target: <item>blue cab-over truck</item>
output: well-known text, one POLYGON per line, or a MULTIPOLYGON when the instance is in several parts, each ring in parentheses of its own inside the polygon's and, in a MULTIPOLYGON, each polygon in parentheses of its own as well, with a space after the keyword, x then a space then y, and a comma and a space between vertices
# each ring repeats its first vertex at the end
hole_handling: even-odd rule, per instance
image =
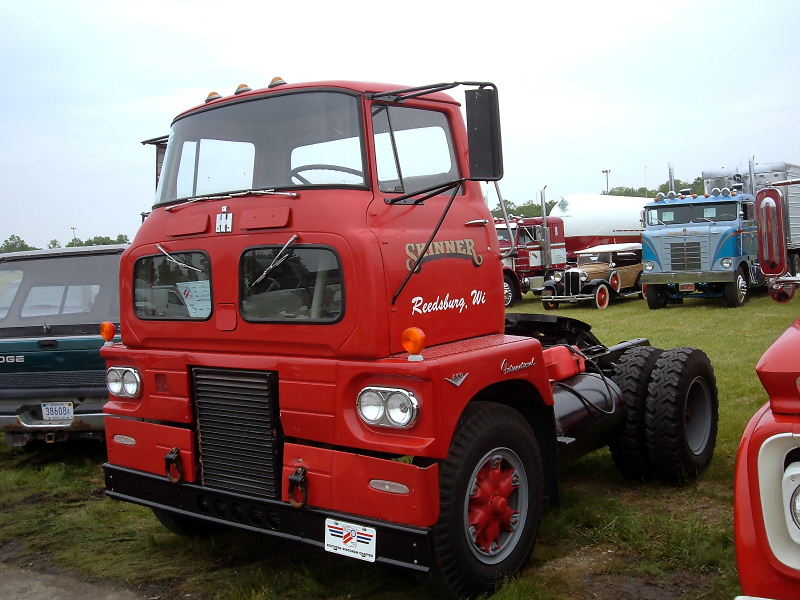
MULTIPOLYGON (((770 184, 800 176, 800 167, 786 163, 771 163, 755 165, 751 162, 747 170, 725 169, 703 172, 705 194, 692 194, 690 190, 661 194, 644 208, 643 257, 642 281, 644 294, 650 309, 664 308, 668 303, 682 303, 685 298, 721 298, 730 307, 738 307, 745 303, 752 288, 766 284, 758 263, 757 224, 754 193, 770 184)), ((790 186, 788 193, 789 224, 786 243, 791 262, 800 273, 800 186, 790 186)))
POLYGON ((119 298, 118 285, 119 259, 126 245, 108 245, 19 252, 0 254, 0 431, 9 446, 25 446, 35 442, 57 442, 72 439, 103 439, 105 426, 103 407, 108 397, 105 381, 106 365, 99 352, 105 341, 100 334, 100 325, 104 320, 119 324, 119 298))

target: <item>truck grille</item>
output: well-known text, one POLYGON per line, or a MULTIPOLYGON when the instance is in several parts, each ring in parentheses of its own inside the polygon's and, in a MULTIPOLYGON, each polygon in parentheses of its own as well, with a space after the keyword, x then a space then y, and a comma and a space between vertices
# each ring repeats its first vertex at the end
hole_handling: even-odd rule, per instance
POLYGON ((276 372, 207 368, 193 368, 192 373, 193 391, 196 409, 198 441, 202 484, 209 487, 269 499, 280 499, 281 444, 278 420, 277 377, 276 372))
POLYGON ((581 289, 580 271, 565 271, 564 277, 565 295, 574 295, 579 294, 581 289))
POLYGON ((671 270, 675 271, 702 270, 702 265, 701 246, 700 242, 675 241, 670 246, 670 252, 671 270))

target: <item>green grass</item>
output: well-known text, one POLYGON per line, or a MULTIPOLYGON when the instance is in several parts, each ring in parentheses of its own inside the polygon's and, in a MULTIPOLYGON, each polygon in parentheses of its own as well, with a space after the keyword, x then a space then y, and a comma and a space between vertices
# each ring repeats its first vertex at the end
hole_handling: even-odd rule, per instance
MULTIPOLYGON (((651 312, 642 300, 626 300, 601 311, 575 306, 562 306, 554 313, 590 322, 596 335, 606 344, 647 336, 656 347, 695 346, 707 351, 715 367, 720 393, 720 424, 717 450, 712 465, 698 482, 682 488, 627 482, 616 472, 607 450, 595 452, 565 469, 562 479, 563 503, 546 511, 534 556, 524 571, 491 596, 496 600, 556 600, 593 597, 636 598, 636 590, 646 582, 663 586, 665 597, 729 599, 738 594, 732 520, 734 462, 740 437, 746 422, 767 398, 753 370, 761 354, 795 318, 796 305, 779 305, 760 294, 740 309, 729 309, 714 301, 694 301, 651 312), (674 591, 688 588, 687 596, 674 591)), ((0 556, 5 562, 42 570, 71 572, 89 580, 121 582, 147 595, 171 598, 253 600, 332 599, 423 600, 434 597, 427 582, 403 570, 365 564, 264 536, 235 532, 208 540, 184 540, 164 530, 146 509, 104 498, 101 466, 105 455, 101 445, 61 444, 29 452, 0 446, 0 556)), ((530 294, 513 312, 546 312, 530 294)))

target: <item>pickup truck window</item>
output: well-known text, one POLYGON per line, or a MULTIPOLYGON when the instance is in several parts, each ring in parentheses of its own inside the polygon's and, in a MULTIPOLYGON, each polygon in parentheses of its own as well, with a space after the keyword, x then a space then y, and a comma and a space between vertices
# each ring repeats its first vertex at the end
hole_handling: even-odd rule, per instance
POLYGON ((447 118, 442 112, 395 106, 381 105, 373 107, 374 138, 380 191, 407 194, 439 184, 454 181, 460 177, 447 118))
POLYGON ((298 247, 290 246, 281 254, 281 246, 253 248, 245 252, 242 258, 240 269, 241 313, 246 320, 272 322, 306 322, 329 323, 338 321, 343 316, 344 304, 343 280, 338 257, 331 249, 320 247, 298 247))
POLYGON ((364 149, 359 100, 358 96, 338 91, 298 91, 254 100, 246 99, 193 113, 175 121, 171 131, 156 195, 156 205, 166 204, 193 197, 256 190, 322 186, 366 186, 364 149))
POLYGON ((210 261, 205 253, 194 251, 190 252, 172 252, 169 256, 162 254, 143 257, 137 260, 134 269, 134 299, 136 316, 144 320, 205 320, 211 315, 212 307, 210 272, 210 261))

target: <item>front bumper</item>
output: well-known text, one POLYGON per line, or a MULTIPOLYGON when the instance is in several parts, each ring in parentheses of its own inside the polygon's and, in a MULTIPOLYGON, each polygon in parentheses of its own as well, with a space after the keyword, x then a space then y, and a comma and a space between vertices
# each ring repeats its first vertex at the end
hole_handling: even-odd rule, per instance
POLYGON ((308 544, 325 549, 326 519, 336 519, 374 528, 376 532, 376 561, 424 572, 429 571, 431 566, 430 543, 430 528, 409 526, 308 507, 294 508, 287 502, 247 496, 184 482, 172 483, 164 476, 146 473, 106 463, 104 467, 107 495, 112 498, 172 512, 194 518, 308 544))
POLYGON ((641 278, 641 284, 698 283, 724 283, 736 281, 736 271, 698 271, 687 272, 680 271, 676 272, 650 273, 643 272, 641 278))

